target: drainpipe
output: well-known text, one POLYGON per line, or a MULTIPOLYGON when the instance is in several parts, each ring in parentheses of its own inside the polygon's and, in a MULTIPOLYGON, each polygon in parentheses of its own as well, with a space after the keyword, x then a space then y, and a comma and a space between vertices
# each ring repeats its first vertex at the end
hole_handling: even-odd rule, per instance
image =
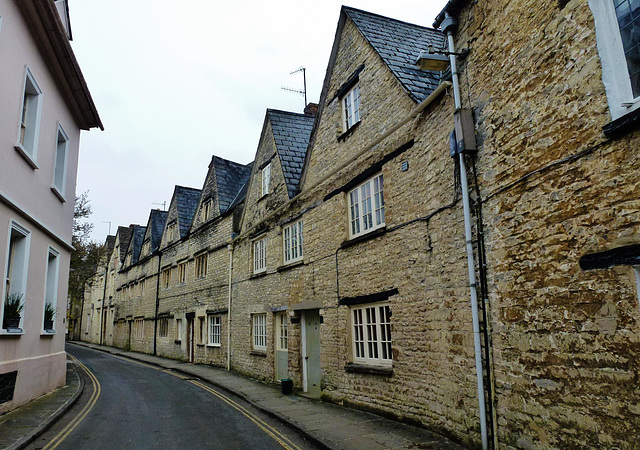
POLYGON ((105 278, 103 290, 103 296, 101 314, 100 335, 100 345, 103 345, 103 338, 104 316, 104 309, 106 293, 107 282, 109 266, 108 268, 108 261, 107 264, 105 268, 105 278))
POLYGON ((227 330, 227 371, 230 371, 231 353, 231 314, 232 292, 232 281, 233 259, 233 252, 234 244, 230 243, 227 247, 229 254, 229 266, 228 270, 229 274, 228 281, 228 308, 227 315, 228 319, 227 330))
POLYGON ((155 307, 154 328, 153 355, 156 356, 157 354, 157 335, 159 307, 159 289, 160 283, 161 265, 162 253, 160 250, 158 253, 157 284, 156 285, 156 303, 155 307))
MULTIPOLYGON (((476 284, 474 254, 473 250, 469 193, 467 179, 467 171, 463 152, 458 152, 459 160, 464 217, 465 235, 469 277, 469 283, 471 300, 476 372, 482 446, 484 450, 488 449, 488 438, 486 414, 485 394, 482 357, 481 334, 479 320, 478 300, 476 284)), ((461 103, 453 32, 457 25, 457 20, 447 14, 443 24, 443 29, 447 35, 455 105, 456 110, 461 109, 461 103)))

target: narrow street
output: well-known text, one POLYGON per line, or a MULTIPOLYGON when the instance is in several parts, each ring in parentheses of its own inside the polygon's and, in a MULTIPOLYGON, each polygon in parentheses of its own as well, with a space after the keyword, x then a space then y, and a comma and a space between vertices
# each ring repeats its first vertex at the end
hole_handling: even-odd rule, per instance
POLYGON ((73 345, 67 345, 67 352, 79 361, 78 371, 85 381, 84 392, 74 407, 56 424, 27 448, 32 449, 52 448, 69 449, 85 449, 206 448, 242 449, 316 448, 279 422, 261 413, 236 397, 201 381, 145 364, 73 345))

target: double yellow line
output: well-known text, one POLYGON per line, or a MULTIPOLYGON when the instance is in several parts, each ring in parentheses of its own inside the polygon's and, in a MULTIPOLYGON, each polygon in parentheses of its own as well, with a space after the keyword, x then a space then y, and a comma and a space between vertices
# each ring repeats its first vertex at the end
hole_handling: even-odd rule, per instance
POLYGON ((93 391, 91 396, 88 402, 76 417, 45 446, 44 445, 43 450, 53 450, 64 441, 67 437, 80 423, 88 414, 94 406, 100 395, 101 391, 101 387, 99 382, 93 373, 73 355, 69 354, 68 355, 74 362, 76 364, 83 369, 88 376, 92 383, 93 391))
POLYGON ((257 426, 281 445, 288 450, 302 450, 284 435, 253 414, 245 408, 219 392, 195 380, 187 380, 191 383, 212 394, 227 404, 241 413, 250 420, 257 426))

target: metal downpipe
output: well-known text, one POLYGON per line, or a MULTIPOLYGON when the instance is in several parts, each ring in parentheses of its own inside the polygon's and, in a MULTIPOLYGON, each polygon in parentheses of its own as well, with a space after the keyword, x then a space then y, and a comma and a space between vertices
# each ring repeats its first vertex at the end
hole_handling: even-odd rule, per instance
MULTIPOLYGON (((460 171, 464 218, 465 234, 472 313, 476 372, 482 446, 483 450, 488 450, 488 439, 484 382, 482 359, 481 335, 479 322, 478 301, 476 284, 474 256, 472 238, 470 205, 466 165, 464 159, 464 153, 458 153, 460 171)), ((455 106, 456 110, 461 109, 461 102, 454 42, 453 33, 449 28, 447 33, 455 106)))

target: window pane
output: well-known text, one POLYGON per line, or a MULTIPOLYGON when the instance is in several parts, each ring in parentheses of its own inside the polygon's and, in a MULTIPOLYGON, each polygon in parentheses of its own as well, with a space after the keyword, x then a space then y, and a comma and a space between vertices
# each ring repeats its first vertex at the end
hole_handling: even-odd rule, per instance
POLYGON ((378 340, 377 336, 376 313, 376 308, 366 308, 367 330, 367 339, 369 358, 378 359, 378 340))
POLYGON ((362 213, 363 229, 367 230, 373 227, 372 207, 371 196, 371 185, 369 181, 361 187, 362 207, 362 213))

